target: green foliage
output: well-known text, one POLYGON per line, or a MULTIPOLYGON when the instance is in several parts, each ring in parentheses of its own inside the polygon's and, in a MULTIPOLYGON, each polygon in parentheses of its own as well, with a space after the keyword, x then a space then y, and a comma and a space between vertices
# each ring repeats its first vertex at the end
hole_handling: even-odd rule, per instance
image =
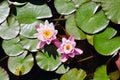
MULTIPOLYGON (((35 61, 37 61, 36 62, 40 68, 46 71, 53 71, 59 74, 63 74, 60 80, 83 80, 87 76, 86 71, 85 71, 81 69, 77 70, 76 68, 72 69, 71 68, 69 64, 73 60, 77 58, 69 58, 68 62, 64 63, 62 63, 60 59, 61 55, 61 54, 56 52, 57 48, 52 43, 49 45, 46 44, 42 49, 38 50, 36 48, 37 43, 38 45, 39 40, 34 37, 34 34, 37 32, 35 28, 36 25, 40 25, 42 23, 46 20, 47 20, 54 23, 56 29, 60 30, 58 33, 57 37, 61 42, 61 38, 66 37, 69 35, 73 35, 75 36, 75 40, 77 40, 78 44, 76 42, 78 49, 79 47, 82 49, 87 51, 83 51, 83 53, 90 54, 86 52, 88 51, 87 50, 84 42, 87 38, 87 40, 98 53, 104 56, 107 56, 114 55, 114 53, 120 50, 120 30, 116 27, 119 27, 120 21, 120 0, 2 0, 0 3, 0 38, 2 38, 2 47, 6 55, 9 57, 8 62, 8 69, 14 74, 18 76, 26 74, 31 70, 33 66, 35 61), (64 32, 68 33, 68 35, 64 35, 64 32), (62 27, 62 32, 59 28, 60 27, 62 27), (51 6, 51 2, 53 6, 55 7, 51 6), (114 28, 113 24, 114 26, 115 24, 115 30, 114 28), (83 40, 83 45, 82 43, 83 40)), ((109 80, 106 68, 109 65, 103 65, 97 69, 92 77, 95 80, 109 80)), ((0 74, 1 80, 9 80, 9 77, 6 71, 2 68, 0 68, 0 74)), ((109 74, 110 78, 112 79, 119 78, 118 73, 119 72, 114 72, 109 74)), ((78 63, 80 62, 76 62, 74 63, 78 63)))
POLYGON ((106 65, 103 65, 98 68, 96 70, 94 74, 94 80, 99 80, 103 79, 104 80, 110 80, 107 74, 106 65))
POLYGON ((117 31, 115 29, 108 27, 106 30, 100 33, 95 35, 94 40, 94 46, 95 48, 100 54, 105 55, 112 55, 113 54, 120 49, 120 37, 113 37, 116 35, 117 31))
MULTIPOLYGON (((36 56, 37 63, 40 68, 47 71, 53 71, 57 69, 60 65, 61 64, 60 57, 58 56, 53 57, 55 56, 51 53, 51 56, 47 51, 46 53, 38 52, 36 56)), ((54 53, 54 52, 53 51, 53 53, 54 53)))
POLYGON ((9 77, 7 73, 4 69, 0 67, 0 79, 3 80, 9 80, 9 77))
POLYGON ((20 43, 19 44, 20 39, 18 37, 10 40, 4 40, 2 44, 2 46, 5 52, 8 56, 15 56, 19 55, 24 52, 24 49, 20 43))
POLYGON ((89 2, 87 3, 86 3, 80 6, 76 13, 75 18, 77 24, 79 28, 86 32, 87 33, 94 34, 98 32, 99 32, 107 27, 108 23, 108 21, 105 15, 104 16, 104 12, 101 10, 97 12, 96 11, 98 10, 99 4, 97 4, 93 2, 89 2))
POLYGON ((4 1, 0 3, 0 23, 2 23, 5 19, 6 21, 7 16, 8 17, 10 10, 8 3, 5 1, 4 1))
POLYGON ((8 67, 10 71, 14 74, 18 76, 23 75, 29 72, 32 68, 34 64, 34 60, 32 56, 32 54, 27 55, 27 51, 24 52, 24 53, 19 56, 13 57, 9 57, 8 62, 8 67))
POLYGON ((68 17, 66 21, 66 28, 67 32, 71 35, 74 35, 75 37, 75 39, 80 40, 82 40, 86 38, 86 37, 85 33, 78 28, 75 22, 75 20, 74 15, 72 15, 68 17))
POLYGON ((71 79, 78 80, 84 80, 84 79, 86 76, 86 72, 83 70, 82 69, 78 70, 75 68, 72 69, 65 74, 61 76, 63 77, 60 78, 60 80, 73 80, 71 79))
POLYGON ((28 24, 32 23, 38 19, 46 18, 51 17, 52 17, 51 11, 49 7, 46 5, 39 5, 39 6, 28 3, 24 6, 22 7, 17 7, 17 18, 20 23, 24 24, 28 24))

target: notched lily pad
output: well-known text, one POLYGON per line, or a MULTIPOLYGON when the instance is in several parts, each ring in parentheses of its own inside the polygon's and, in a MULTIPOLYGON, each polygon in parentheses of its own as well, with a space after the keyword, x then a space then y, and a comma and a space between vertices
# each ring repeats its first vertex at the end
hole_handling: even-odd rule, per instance
POLYGON ((72 69, 63 75, 62 76, 60 79, 61 80, 74 80, 72 79, 77 80, 84 80, 84 79, 86 76, 86 72, 85 71, 81 69, 77 70, 78 69, 74 68, 72 69))
POLYGON ((98 68, 96 70, 94 74, 94 80, 102 80, 100 79, 106 80, 110 80, 107 74, 107 72, 106 65, 103 65, 98 68))
POLYGON ((100 54, 105 55, 112 55, 113 54, 120 49, 120 37, 113 37, 116 35, 117 31, 115 29, 108 27, 106 30, 100 33, 95 35, 94 38, 94 46, 95 48, 100 54))
POLYGON ((7 16, 8 17, 10 10, 9 6, 7 2, 8 1, 4 1, 0 3, 0 23, 2 23, 5 19, 6 21, 7 16))
POLYGON ((10 16, 7 20, 0 25, 0 37, 2 37, 4 39, 10 39, 14 38, 19 34, 20 28, 18 21, 16 20, 14 16, 10 16))
POLYGON ((3 80, 9 80, 9 77, 7 73, 4 69, 0 67, 0 79, 3 80))
POLYGON ((44 70, 46 70, 46 71, 53 71, 56 70, 60 65, 61 63, 60 57, 57 52, 54 50, 55 48, 54 46, 51 46, 51 45, 47 46, 47 49, 45 50, 46 49, 42 50, 43 52, 38 52, 36 56, 36 60, 39 67, 44 70), (44 52, 44 53, 43 53, 44 52))
POLYGON ((2 47, 7 55, 11 56, 15 56, 19 55, 24 52, 24 49, 20 43, 19 44, 20 39, 18 37, 10 40, 3 40, 2 45, 2 47))
POLYGON ((18 76, 26 74, 32 69, 34 62, 34 58, 33 60, 32 54, 27 55, 27 51, 26 50, 23 54, 15 57, 9 57, 8 62, 8 69, 14 74, 18 76))
POLYGON ((99 4, 97 4, 94 2, 89 2, 87 3, 86 3, 80 6, 78 10, 76 11, 75 16, 76 23, 80 29, 81 29, 87 33, 94 34, 99 32, 107 27, 109 21, 106 17, 103 11, 101 10, 97 12, 96 12, 99 6, 99 4))
POLYGON ((110 20, 115 23, 120 24, 120 0, 109 0, 111 1, 107 0, 102 0, 102 5, 103 9, 105 12, 105 13, 110 20))
POLYGON ((19 22, 19 23, 24 24, 30 24, 34 22, 38 19, 47 18, 52 17, 52 14, 50 9, 46 4, 42 5, 35 5, 28 3, 24 6, 22 7, 17 7, 17 16, 16 16, 19 22))

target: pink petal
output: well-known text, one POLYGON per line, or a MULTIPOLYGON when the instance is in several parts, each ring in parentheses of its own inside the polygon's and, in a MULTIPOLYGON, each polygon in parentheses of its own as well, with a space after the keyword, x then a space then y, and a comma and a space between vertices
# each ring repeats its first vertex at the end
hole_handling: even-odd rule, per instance
POLYGON ((51 42, 58 48, 60 47, 61 43, 58 39, 56 39, 51 42))
POLYGON ((73 58, 75 55, 74 53, 69 53, 68 55, 73 58))
POLYGON ((66 62, 68 59, 68 55, 64 54, 61 55, 61 60, 62 62, 66 62))
POLYGON ((41 49, 46 43, 42 41, 39 41, 39 42, 36 47, 37 49, 41 49))
POLYGON ((75 54, 78 55, 82 54, 83 52, 81 49, 77 48, 75 48, 74 51, 75 54))
POLYGON ((69 40, 74 42, 74 36, 71 36, 70 35, 69 40))
POLYGON ((116 62, 115 62, 117 66, 119 71, 120 71, 120 55, 118 59, 116 62))

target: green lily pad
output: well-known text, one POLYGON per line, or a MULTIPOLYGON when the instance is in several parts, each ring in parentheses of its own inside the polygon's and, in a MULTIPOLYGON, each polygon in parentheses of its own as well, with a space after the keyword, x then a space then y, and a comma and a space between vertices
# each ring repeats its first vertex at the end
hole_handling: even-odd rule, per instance
POLYGON ((77 80, 84 80, 84 79, 86 76, 86 72, 83 70, 82 69, 78 70, 75 68, 72 69, 65 74, 61 76, 63 77, 60 78, 60 80, 74 80, 72 79, 77 80))
POLYGON ((72 13, 75 12, 76 9, 74 3, 73 5, 72 1, 68 0, 55 0, 54 5, 55 3, 55 7, 60 14, 67 15, 72 13))
POLYGON ((22 37, 20 43, 22 44, 23 48, 24 48, 32 52, 36 52, 37 50, 36 46, 38 43, 38 39, 31 39, 24 37, 22 37))
POLYGON ((21 29, 20 34, 25 37, 30 38, 34 38, 34 34, 38 32, 36 31, 35 26, 40 24, 41 21, 37 21, 35 22, 34 22, 30 24, 23 24, 19 25, 21 26, 21 29))
POLYGON ((80 40, 82 40, 86 38, 86 37, 85 33, 80 30, 77 26, 75 22, 75 20, 74 15, 72 15, 68 17, 66 21, 66 28, 67 32, 71 35, 74 35, 75 39, 80 40))
POLYGON ((64 66, 63 63, 55 72, 58 74, 63 74, 67 72, 67 70, 68 72, 70 68, 68 66, 64 66))
POLYGON ((98 68, 97 69, 94 74, 94 80, 102 80, 100 79, 105 80, 110 80, 107 74, 107 72, 106 65, 103 65, 98 68))
POLYGON ((32 54, 27 55, 27 51, 26 50, 23 54, 15 57, 9 57, 8 62, 8 69, 14 74, 18 76, 26 74, 31 70, 34 64, 34 57, 33 59, 32 54))
POLYGON ((24 52, 24 49, 19 42, 20 40, 18 37, 10 40, 3 40, 2 45, 2 47, 7 55, 10 56, 15 56, 19 55, 24 52))
POLYGON ((109 0, 111 1, 107 0, 103 0, 102 3, 103 11, 104 9, 105 13, 110 20, 115 23, 120 24, 120 0, 109 0))
POLYGON ((87 33, 94 34, 99 32, 107 27, 109 21, 108 20, 105 15, 103 11, 101 10, 97 12, 96 12, 99 6, 99 4, 97 4, 94 2, 90 2, 86 3, 80 6, 79 8, 76 12, 75 17, 76 22, 79 28, 86 32, 87 33))
POLYGON ((42 49, 43 53, 42 52, 38 52, 36 56, 36 60, 39 67, 44 70, 49 71, 54 71, 55 70, 60 66, 61 62, 60 57, 56 51, 55 52, 55 47, 51 45, 50 45, 46 47, 45 47, 43 51, 42 49))
POLYGON ((9 20, 7 20, 0 25, 0 37, 2 37, 4 39, 11 39, 16 37, 19 33, 20 27, 18 21, 14 18, 16 17, 11 16, 7 19, 9 20))
POLYGON ((86 35, 86 39, 87 38, 89 44, 94 45, 93 40, 94 39, 94 35, 86 35))
POLYGON ((116 35, 117 31, 115 29, 108 27, 106 30, 100 33, 95 35, 94 38, 94 46, 97 51, 98 52, 103 55, 112 55, 113 54, 120 49, 120 37, 113 37, 116 35))
POLYGON ((111 80, 119 80, 120 76, 120 74, 118 70, 115 71, 110 73, 109 72, 109 76, 111 80))
POLYGON ((79 9, 79 6, 86 2, 91 1, 89 0, 72 0, 72 1, 77 9, 78 7, 79 9))
POLYGON ((0 79, 3 80, 9 80, 9 77, 7 73, 4 69, 0 67, 0 79))
POLYGON ((9 6, 7 2, 8 1, 4 1, 0 3, 0 22, 1 24, 4 20, 5 21, 9 14, 10 10, 9 6))
POLYGON ((35 5, 28 3, 24 6, 22 7, 17 7, 17 18, 19 22, 19 23, 24 24, 30 24, 34 22, 38 19, 47 18, 52 17, 52 14, 50 9, 46 4, 42 5, 35 5))

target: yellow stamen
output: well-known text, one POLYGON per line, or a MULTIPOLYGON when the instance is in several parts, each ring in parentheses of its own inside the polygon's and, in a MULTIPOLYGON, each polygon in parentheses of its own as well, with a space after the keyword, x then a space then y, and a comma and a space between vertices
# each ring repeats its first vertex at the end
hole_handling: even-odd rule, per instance
POLYGON ((51 35, 51 31, 47 29, 47 31, 46 29, 43 33, 43 36, 46 38, 50 38, 52 34, 51 35))

